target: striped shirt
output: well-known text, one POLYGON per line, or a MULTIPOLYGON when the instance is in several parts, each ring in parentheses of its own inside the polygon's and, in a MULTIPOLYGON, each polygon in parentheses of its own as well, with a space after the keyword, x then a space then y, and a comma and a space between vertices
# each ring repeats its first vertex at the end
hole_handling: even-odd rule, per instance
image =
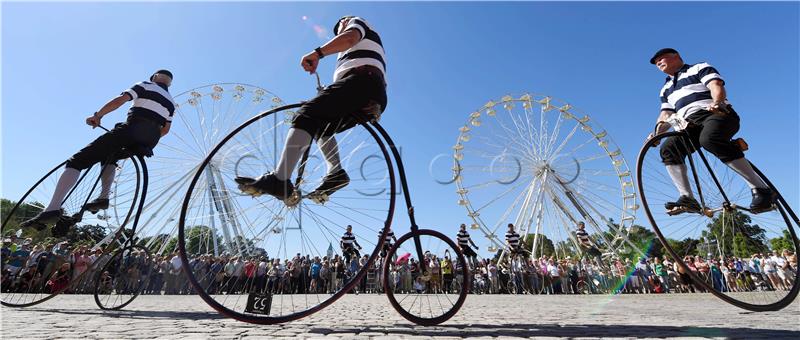
POLYGON ((589 236, 585 229, 578 229, 576 232, 576 236, 581 245, 587 246, 591 245, 589 236))
POLYGON ((142 116, 159 122, 162 126, 169 122, 171 122, 175 111, 175 104, 173 98, 167 90, 160 85, 149 81, 144 81, 134 85, 129 89, 123 92, 123 94, 128 94, 134 102, 128 112, 128 116, 142 116))
POLYGON ((508 244, 513 248, 517 248, 519 247, 520 239, 520 235, 514 231, 510 231, 506 233, 505 238, 508 244))
POLYGON ((354 17, 349 22, 342 30, 341 32, 356 30, 360 33, 361 37, 360 41, 348 50, 339 53, 337 58, 338 62, 334 74, 334 82, 344 77, 348 70, 357 67, 367 65, 373 66, 379 69, 385 78, 386 66, 383 46, 379 35, 367 24, 365 20, 359 17, 354 17))
POLYGON ((394 231, 390 229, 386 235, 385 236, 385 244, 390 244, 395 236, 394 231))
POLYGON ((464 247, 469 247, 470 236, 468 232, 465 230, 460 230, 457 235, 457 237, 458 245, 463 248, 464 247))
POLYGON ((678 116, 684 119, 712 104, 713 101, 710 90, 707 86, 710 81, 717 79, 724 81, 715 68, 707 63, 699 63, 694 65, 686 64, 677 72, 677 76, 668 76, 665 83, 660 92, 661 106, 661 110, 676 112, 678 116))
POLYGON ((353 246, 353 245, 355 241, 355 236, 350 232, 345 232, 341 239, 342 245, 347 247, 349 246, 353 246))

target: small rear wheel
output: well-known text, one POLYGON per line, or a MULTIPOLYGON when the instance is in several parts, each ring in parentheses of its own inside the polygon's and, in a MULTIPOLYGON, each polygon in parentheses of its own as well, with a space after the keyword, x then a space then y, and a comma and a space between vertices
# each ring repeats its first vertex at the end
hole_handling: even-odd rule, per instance
POLYGON ((399 287, 392 287, 387 280, 383 282, 387 297, 394 308, 406 319, 417 324, 427 326, 439 324, 446 321, 456 314, 463 304, 469 291, 469 272, 464 255, 454 242, 444 235, 434 230, 422 229, 404 234, 390 250, 387 259, 397 258, 397 261, 385 261, 383 268, 383 278, 389 277, 390 272, 397 271, 403 276, 399 287), (418 251, 422 247, 424 265, 420 265, 418 251))

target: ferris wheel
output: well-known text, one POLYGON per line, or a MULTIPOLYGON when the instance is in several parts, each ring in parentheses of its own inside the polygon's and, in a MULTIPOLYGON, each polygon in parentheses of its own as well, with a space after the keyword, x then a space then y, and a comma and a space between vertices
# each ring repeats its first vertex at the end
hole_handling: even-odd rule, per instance
MULTIPOLYGON (((244 121, 261 112, 283 105, 281 99, 263 88, 239 83, 221 83, 203 86, 186 91, 175 97, 176 109, 170 132, 155 149, 156 155, 149 160, 150 174, 150 192, 143 211, 137 234, 142 244, 157 254, 176 251, 178 223, 182 200, 192 176, 211 149, 228 133, 244 121)), ((205 179, 197 195, 202 195, 207 206, 207 216, 203 226, 210 237, 198 237, 197 247, 214 254, 228 253, 237 255, 252 250, 242 246, 243 228, 232 216, 229 195, 238 195, 238 191, 229 191, 212 171, 205 179), (210 234, 220 234, 221 238, 211 237, 210 234)), ((217 164, 217 168, 235 166, 243 159, 262 155, 237 154, 237 159, 226 159, 225 164, 217 164)), ((274 119, 280 119, 290 122, 290 113, 280 117, 276 115, 274 119)))
POLYGON ((471 222, 471 229, 480 230, 489 243, 487 248, 490 253, 501 252, 501 260, 506 250, 504 236, 507 224, 512 223, 515 229, 524 238, 527 234, 534 239, 526 246, 533 258, 545 255, 545 244, 548 240, 555 245, 555 255, 568 248, 579 252, 581 248, 575 235, 577 222, 583 222, 595 245, 607 256, 626 254, 638 250, 628 237, 639 207, 630 170, 619 148, 604 129, 588 115, 582 113, 571 106, 547 96, 525 94, 518 97, 507 95, 496 101, 490 101, 469 115, 467 122, 460 128, 454 151, 453 177, 457 186, 458 204, 464 207, 471 222))

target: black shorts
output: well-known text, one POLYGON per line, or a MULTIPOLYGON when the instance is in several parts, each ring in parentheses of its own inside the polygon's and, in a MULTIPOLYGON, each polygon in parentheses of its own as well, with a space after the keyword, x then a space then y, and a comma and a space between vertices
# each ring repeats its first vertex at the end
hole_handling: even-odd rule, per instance
POLYGON ((129 157, 132 155, 120 152, 124 149, 130 151, 135 150, 139 153, 148 156, 152 155, 152 150, 157 144, 160 138, 161 126, 154 121, 143 118, 137 118, 129 117, 126 122, 116 124, 114 128, 96 139, 71 157, 67 161, 66 167, 78 170, 84 170, 99 162, 108 163, 112 163, 120 159, 129 157))
POLYGON ((298 110, 292 122, 292 127, 306 131, 316 139, 322 136, 329 136, 353 127, 358 122, 352 115, 362 113, 364 109, 374 103, 379 104, 381 113, 386 109, 387 99, 384 80, 381 72, 376 68, 367 66, 357 68, 350 71, 342 78, 323 89, 316 97, 304 103, 298 110))
MULTIPOLYGON (((742 150, 730 140, 738 132, 740 125, 740 118, 734 110, 729 107, 729 114, 715 114, 708 111, 702 110, 692 114, 686 119, 692 124, 685 130, 692 140, 693 145, 698 145, 710 152, 725 163, 744 157, 742 150)), ((660 152, 663 163, 667 165, 682 165, 687 155, 695 151, 691 144, 679 136, 668 137, 661 147, 660 152)))
POLYGON ((473 250, 468 246, 462 246, 461 249, 465 257, 476 257, 477 255, 475 251, 473 250))
POLYGON ((585 254, 591 257, 598 257, 602 255, 601 253, 596 247, 592 246, 593 247, 585 248, 584 247, 585 254))

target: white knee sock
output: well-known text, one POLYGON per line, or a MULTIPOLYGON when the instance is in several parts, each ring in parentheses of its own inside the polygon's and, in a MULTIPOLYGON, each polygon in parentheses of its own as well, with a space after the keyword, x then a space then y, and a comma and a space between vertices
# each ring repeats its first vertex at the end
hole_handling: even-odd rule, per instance
POLYGON ((62 202, 67 194, 73 187, 77 183, 80 172, 79 170, 71 168, 65 168, 56 185, 53 195, 49 204, 43 211, 49 211, 61 209, 62 202))
POLYGON ((310 144, 312 138, 309 133, 301 129, 291 128, 288 133, 285 146, 279 162, 275 170, 276 177, 281 180, 285 180, 289 178, 301 157, 303 153, 310 144))
POLYGON ((332 135, 327 137, 320 137, 317 142, 319 148, 325 158, 327 166, 327 175, 335 172, 341 170, 341 166, 338 145, 336 140, 332 135))
POLYGON ((111 187, 113 183, 114 176, 116 172, 116 164, 108 164, 103 168, 103 172, 101 176, 101 190, 98 199, 108 199, 110 194, 111 187))
POLYGON ((673 182, 680 193, 680 195, 685 196, 693 197, 691 186, 688 179, 687 168, 685 164, 678 165, 666 165, 667 170, 673 182))
POLYGON ((753 169, 749 162, 746 158, 743 157, 732 161, 725 164, 732 169, 737 173, 743 177, 751 189, 758 188, 768 188, 767 184, 763 181, 753 169))

